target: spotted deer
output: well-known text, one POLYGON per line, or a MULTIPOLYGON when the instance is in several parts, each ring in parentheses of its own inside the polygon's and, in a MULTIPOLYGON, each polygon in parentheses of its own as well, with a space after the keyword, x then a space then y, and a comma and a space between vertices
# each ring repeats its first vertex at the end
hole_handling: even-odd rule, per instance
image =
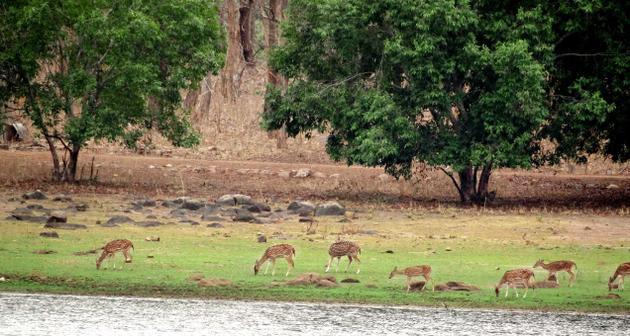
POLYGON ((499 291, 502 286, 507 284, 505 297, 508 297, 509 290, 510 286, 514 289, 516 297, 518 297, 517 286, 522 286, 525 288, 525 292, 522 298, 525 298, 530 287, 534 288, 533 285, 532 280, 535 279, 534 272, 528 269, 517 269, 511 270, 505 272, 503 276, 495 287, 495 293, 498 298, 499 294, 499 291))
POLYGON ((411 288, 412 277, 424 276, 425 280, 425 288, 424 286, 423 291, 431 280, 432 281, 431 273, 432 271, 431 266, 427 265, 420 265, 416 266, 412 266, 401 270, 399 270, 396 266, 389 275, 389 279, 391 279, 396 275, 405 275, 407 278, 407 292, 409 292, 411 288))
MULTIPOLYGON (((113 258, 116 252, 121 251, 125 258, 125 263, 131 263, 132 261, 129 249, 135 249, 131 241, 126 239, 118 239, 110 242, 101 248, 103 250, 100 256, 96 262, 96 266, 97 270, 100 269, 101 263, 107 258, 113 258)), ((115 270, 115 263, 113 267, 115 270)))
POLYGON ((610 292, 613 288, 613 283, 620 277, 618 288, 621 290, 625 289, 624 288, 624 277, 630 275, 630 262, 626 262, 619 265, 616 270, 612 277, 609 278, 608 285, 609 290, 610 292))
POLYGON ((558 276, 557 278, 556 273, 564 271, 570 275, 569 282, 569 286, 570 288, 575 280, 577 271, 577 267, 575 262, 566 260, 556 261, 545 264, 544 259, 540 259, 534 264, 533 268, 541 267, 549 272, 548 278, 554 277, 557 284, 559 285, 558 276))
POLYGON ((266 249, 263 255, 260 259, 255 262, 254 269, 254 274, 257 275, 260 269, 263 264, 267 263, 264 274, 268 274, 267 273, 269 266, 269 262, 273 265, 272 270, 272 276, 275 275, 276 259, 279 258, 283 258, 287 260, 288 266, 287 272, 285 276, 288 276, 291 270, 294 266, 295 249, 292 245, 286 244, 277 244, 279 245, 274 245, 266 249))
MULTIPOLYGON (((357 255, 361 253, 361 248, 357 244, 353 242, 340 240, 333 243, 330 247, 328 252, 330 256, 325 272, 329 271, 334 258, 337 258, 337 262, 336 271, 338 271, 340 260, 342 256, 348 256, 349 262, 345 271, 347 272, 353 260, 355 260, 360 264, 360 260, 357 255)), ((360 271, 360 266, 357 266, 357 275, 360 271)))

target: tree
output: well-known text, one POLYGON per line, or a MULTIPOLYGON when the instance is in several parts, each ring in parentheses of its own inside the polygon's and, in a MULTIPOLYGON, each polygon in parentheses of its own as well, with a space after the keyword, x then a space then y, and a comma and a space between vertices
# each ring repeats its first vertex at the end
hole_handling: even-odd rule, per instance
POLYGON ((178 146, 190 146, 198 143, 198 138, 180 108, 181 102, 180 90, 192 87, 210 71, 217 72, 223 63, 224 40, 216 4, 203 0, 124 0, 120 1, 50 0, 5 1, 1 6, 1 44, 5 46, 0 51, 0 98, 3 102, 12 101, 29 117, 48 142, 53 162, 53 175, 56 180, 75 181, 80 149, 91 139, 115 140, 125 137, 136 137, 145 129, 155 128, 178 146), (55 145, 58 140, 65 148, 61 163, 55 145))
POLYGON ((545 100, 546 86, 546 66, 552 60, 551 23, 540 7, 518 8, 510 13, 483 12, 466 1, 432 1, 294 0, 289 3, 287 20, 283 28, 284 44, 276 49, 270 60, 271 66, 291 81, 286 89, 270 89, 266 96, 263 126, 269 130, 285 128, 289 136, 316 131, 329 132, 327 151, 333 159, 369 166, 383 166, 391 175, 409 177, 413 163, 419 161, 438 166, 451 178, 463 202, 481 202, 491 195, 487 188, 493 169, 501 167, 529 167, 535 163, 533 155, 538 152, 540 129, 549 113, 545 100))

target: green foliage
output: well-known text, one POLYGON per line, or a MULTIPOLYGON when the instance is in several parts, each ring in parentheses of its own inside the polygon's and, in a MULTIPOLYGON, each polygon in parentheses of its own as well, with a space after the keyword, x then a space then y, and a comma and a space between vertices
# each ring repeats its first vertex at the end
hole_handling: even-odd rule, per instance
POLYGON ((124 136, 127 129, 135 127, 156 128, 176 145, 191 146, 199 143, 199 138, 180 109, 181 101, 180 90, 194 87, 209 72, 217 72, 222 66, 225 43, 216 5, 213 1, 197 0, 179 0, 155 1, 151 0, 91 1, 78 0, 66 1, 29 0, 25 1, 10 1, 0 5, 3 48, 0 52, 1 75, 0 98, 4 101, 25 97, 24 111, 46 135, 57 136, 73 146, 81 146, 91 139, 115 140, 124 136))

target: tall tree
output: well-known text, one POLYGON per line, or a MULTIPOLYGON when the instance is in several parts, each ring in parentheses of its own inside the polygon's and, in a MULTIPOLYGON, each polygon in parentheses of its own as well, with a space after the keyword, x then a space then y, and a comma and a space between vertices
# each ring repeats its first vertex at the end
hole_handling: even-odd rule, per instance
POLYGON ((539 131, 548 114, 545 98, 546 77, 545 66, 553 56, 549 40, 551 24, 539 7, 514 11, 509 18, 476 11, 467 1, 440 0, 436 1, 389 0, 377 1, 349 0, 294 0, 289 3, 287 21, 283 28, 285 44, 277 48, 270 60, 272 67, 291 80, 286 90, 272 89, 267 94, 263 126, 269 130, 285 128, 290 136, 315 130, 330 132, 326 149, 333 159, 370 166, 382 166, 394 176, 409 176, 415 160, 441 167, 451 178, 463 202, 480 202, 492 194, 487 190, 492 170, 501 167, 529 167, 534 163, 532 155, 537 152, 539 131))
POLYGON ((60 180, 71 181, 75 179, 80 149, 91 139, 114 139, 138 136, 142 129, 155 128, 177 145, 190 146, 198 142, 198 137, 180 111, 181 101, 180 90, 195 86, 208 71, 218 71, 223 61, 223 36, 216 4, 203 0, 124 0, 120 1, 50 0, 7 1, 1 5, 2 27, 0 61, 3 84, 0 88, 2 99, 19 101, 23 111, 47 139, 53 160, 53 176, 60 180), (62 163, 54 145, 58 140, 65 148, 62 163))

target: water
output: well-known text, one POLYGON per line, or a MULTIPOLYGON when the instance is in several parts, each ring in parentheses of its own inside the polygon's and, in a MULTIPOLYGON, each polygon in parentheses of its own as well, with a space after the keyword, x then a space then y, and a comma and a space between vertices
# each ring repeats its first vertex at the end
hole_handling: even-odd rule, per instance
POLYGON ((166 335, 294 335, 300 333, 307 335, 527 335, 630 335, 630 316, 559 313, 547 313, 511 311, 387 307, 323 304, 175 299, 134 298, 0 293, 0 335, 149 335, 153 336, 166 335))

